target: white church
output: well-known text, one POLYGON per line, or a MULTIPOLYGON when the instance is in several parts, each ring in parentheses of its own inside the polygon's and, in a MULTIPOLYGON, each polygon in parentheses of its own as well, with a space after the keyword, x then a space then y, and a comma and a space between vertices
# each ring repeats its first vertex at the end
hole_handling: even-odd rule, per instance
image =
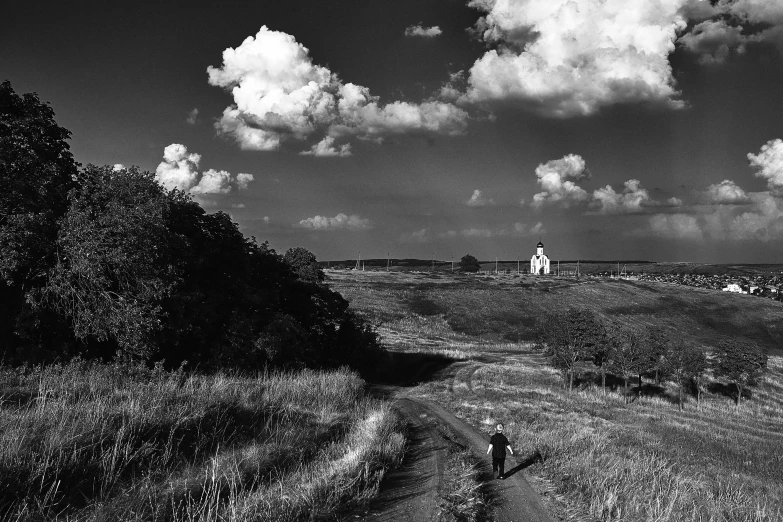
POLYGON ((550 262, 548 257, 544 253, 544 247, 543 243, 539 241, 536 250, 536 254, 531 258, 530 269, 530 274, 550 274, 550 262))

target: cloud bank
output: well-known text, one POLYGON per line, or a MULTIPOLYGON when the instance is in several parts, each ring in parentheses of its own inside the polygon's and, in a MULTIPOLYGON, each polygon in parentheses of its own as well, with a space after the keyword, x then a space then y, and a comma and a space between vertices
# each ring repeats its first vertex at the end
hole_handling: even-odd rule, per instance
POLYGON ((756 171, 755 175, 766 180, 769 189, 774 195, 783 196, 783 140, 779 139, 769 141, 761 147, 759 154, 748 153, 747 157, 751 165, 756 171))
POLYGON ((608 1, 600 0, 471 0, 468 5, 484 13, 473 29, 479 39, 493 47, 474 63, 469 73, 468 88, 461 101, 470 103, 513 102, 528 106, 547 116, 564 117, 593 114, 603 106, 631 102, 650 102, 676 108, 682 107, 667 56, 674 50, 678 32, 686 28, 686 21, 680 10, 685 0, 665 0, 654 2, 647 0, 608 1))
POLYGON ((207 67, 209 85, 221 87, 232 92, 234 103, 225 109, 215 127, 219 134, 232 137, 242 149, 259 150, 277 150, 285 140, 302 140, 313 135, 342 139, 353 137, 379 142, 391 135, 418 133, 456 135, 464 132, 469 114, 451 103, 429 101, 418 104, 400 101, 383 104, 365 87, 341 81, 335 73, 312 62, 308 49, 286 33, 270 30, 264 25, 255 36, 248 36, 239 47, 226 49, 223 53, 223 64, 219 67, 207 67))
POLYGON ((438 36, 442 33, 441 29, 437 26, 428 27, 424 27, 421 22, 419 24, 410 26, 405 29, 405 35, 408 36, 418 37, 431 38, 438 36))
POLYGON ((172 144, 164 148, 163 160, 156 168, 156 178, 167 190, 176 189, 194 194, 226 194, 235 189, 245 190, 253 179, 253 174, 241 173, 234 177, 228 172, 223 170, 219 171, 212 168, 200 174, 198 168, 202 157, 196 153, 189 153, 186 146, 179 144, 172 144))
POLYGON ((574 154, 569 154, 560 159, 541 164, 536 168, 535 173, 543 191, 534 195, 531 206, 538 209, 547 205, 557 204, 565 208, 589 200, 589 195, 584 189, 577 185, 578 181, 590 179, 590 173, 586 168, 586 163, 581 156, 574 154))
POLYGON ((315 231, 325 231, 342 230, 357 231, 371 229, 373 226, 369 219, 362 218, 356 214, 348 215, 340 213, 333 217, 329 217, 317 215, 313 217, 301 220, 298 224, 299 227, 315 231))
POLYGON ((473 207, 480 207, 493 205, 495 204, 494 200, 483 195, 482 191, 478 189, 475 189, 471 197, 464 203, 468 206, 473 207))

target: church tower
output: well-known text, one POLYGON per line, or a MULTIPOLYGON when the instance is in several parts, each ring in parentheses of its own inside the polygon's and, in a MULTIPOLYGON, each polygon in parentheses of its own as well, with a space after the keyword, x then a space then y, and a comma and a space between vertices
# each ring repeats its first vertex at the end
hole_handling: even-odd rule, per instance
POLYGON ((544 245, 540 240, 536 247, 536 254, 531 258, 530 273, 538 275, 545 275, 550 273, 550 265, 549 258, 544 253, 544 245))

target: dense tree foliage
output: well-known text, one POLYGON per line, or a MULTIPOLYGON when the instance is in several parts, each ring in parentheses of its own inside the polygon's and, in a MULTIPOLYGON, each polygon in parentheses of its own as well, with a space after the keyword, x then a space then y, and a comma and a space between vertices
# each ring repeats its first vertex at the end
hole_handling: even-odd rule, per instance
POLYGON ((678 400, 679 408, 683 409, 683 389, 689 386, 695 386, 697 393, 697 401, 700 397, 700 385, 704 374, 708 366, 706 355, 700 348, 689 345, 679 345, 671 348, 666 357, 666 369, 674 381, 679 385, 678 390, 678 400))
POLYGON ((34 94, 17 95, 6 80, 0 86, 0 186, 4 187, 0 193, 0 318, 0 353, 13 359, 21 352, 52 348, 59 345, 64 325, 60 324, 56 315, 33 305, 30 295, 45 284, 48 272, 55 261, 54 255, 58 220, 66 211, 68 191, 73 187, 78 167, 70 152, 68 142, 71 132, 55 123, 53 110, 34 94))
POLYGON ((271 365, 288 367, 309 366, 365 365, 377 344, 376 333, 349 309, 347 301, 327 287, 314 255, 303 248, 291 249, 282 257, 267 245, 245 237, 225 212, 207 213, 190 196, 176 190, 166 191, 148 171, 91 166, 80 170, 67 151, 68 131, 56 125, 51 109, 33 95, 17 96, 6 82, 0 91, 2 114, 0 176, 8 191, 0 195, 0 312, 11 321, 2 321, 0 348, 6 361, 24 362, 77 354, 93 357, 119 357, 143 360, 164 360, 173 367, 183 362, 204 369, 230 366, 248 369, 271 365))
POLYGON ((575 368, 578 361, 590 358, 598 346, 606 343, 606 331, 601 322, 592 311, 583 309, 571 309, 564 313, 549 314, 543 320, 539 322, 537 335, 539 344, 550 357, 550 362, 554 367, 563 372, 564 379, 570 391, 573 387, 575 368))
POLYGON ((459 269, 463 272, 474 273, 480 271, 480 263, 473 255, 467 254, 461 258, 459 264, 459 269))
POLYGON ((283 259, 302 281, 313 283, 323 283, 325 275, 319 266, 315 255, 306 249, 301 247, 295 247, 287 250, 284 255, 283 259))
POLYGON ((735 339, 720 342, 715 353, 713 368, 715 376, 723 378, 737 389, 736 404, 738 407, 744 390, 756 385, 767 365, 768 356, 764 349, 754 343, 735 339))

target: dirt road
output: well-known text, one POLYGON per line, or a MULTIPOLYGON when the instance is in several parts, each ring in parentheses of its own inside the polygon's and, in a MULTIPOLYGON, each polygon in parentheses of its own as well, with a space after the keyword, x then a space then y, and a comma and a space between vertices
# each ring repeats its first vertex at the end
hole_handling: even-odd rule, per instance
POLYGON ((402 521, 407 522, 428 522, 436 519, 440 495, 444 482, 444 472, 449 441, 444 440, 445 436, 453 437, 455 443, 469 449, 478 456, 482 457, 481 479, 489 484, 489 493, 495 501, 495 520, 499 522, 551 522, 552 518, 545 511, 537 495, 525 478, 523 469, 526 463, 516 463, 513 457, 507 460, 507 480, 493 480, 490 461, 485 455, 488 443, 488 438, 435 403, 401 395, 395 402, 396 408, 407 422, 411 435, 410 450, 401 467, 388 475, 382 483, 379 500, 373 504, 365 520, 376 522, 402 521))

